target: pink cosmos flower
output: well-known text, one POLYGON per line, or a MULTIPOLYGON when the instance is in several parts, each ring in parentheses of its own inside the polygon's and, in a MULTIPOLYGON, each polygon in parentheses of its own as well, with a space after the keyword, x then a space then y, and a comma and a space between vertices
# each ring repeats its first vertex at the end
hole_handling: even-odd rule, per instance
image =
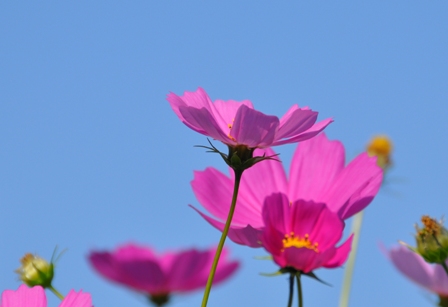
POLYGON ((250 148, 261 148, 306 140, 316 135, 332 122, 332 119, 327 119, 315 124, 318 113, 311 110, 307 107, 300 108, 296 105, 290 108, 280 120, 275 116, 266 115, 254 109, 252 103, 247 100, 241 102, 217 100, 213 102, 202 88, 198 88, 195 92, 185 92, 182 97, 172 93, 166 97, 173 110, 182 122, 191 129, 204 135, 209 136, 230 146, 244 145, 250 148))
MULTIPOLYGON (((284 193, 291 202, 300 200, 324 203, 331 211, 336 212, 341 219, 345 220, 366 207, 373 199, 380 187, 383 173, 381 168, 377 166, 375 157, 369 157, 367 153, 362 153, 346 166, 344 148, 340 141, 329 141, 323 133, 298 145, 293 157, 288 179, 281 164, 277 161, 267 160, 245 171, 241 181, 235 212, 228 235, 230 239, 236 243, 253 247, 260 247, 260 235, 264 225, 262 214, 262 208, 266 197, 274 193, 284 193)), ((194 178, 191 184, 197 199, 214 218, 206 215, 196 209, 202 217, 218 230, 222 231, 230 206, 233 188, 233 173, 230 178, 214 168, 208 168, 204 171, 195 171, 194 178)), ((260 156, 264 153, 268 156, 275 154, 272 150, 268 148, 264 150, 257 149, 255 153, 260 156)))
MULTIPOLYGON (((40 286, 36 286, 31 288, 23 284, 16 291, 12 290, 5 290, 2 294, 1 298, 0 307, 47 307, 47 300, 44 289, 40 286)), ((58 307, 92 307, 92 302, 90 294, 71 290, 58 307)))
MULTIPOLYGON (((106 278, 119 284, 126 286, 143 293, 149 295, 152 301, 160 306, 166 302, 170 294, 175 292, 182 293, 188 292, 205 287, 215 252, 214 248, 203 251, 193 249, 175 252, 168 252, 162 255, 156 255, 151 248, 132 244, 128 244, 118 248, 112 252, 90 252, 89 259, 91 264, 95 270, 106 278)), ((239 266, 238 261, 229 261, 227 258, 228 254, 227 250, 223 250, 223 254, 220 260, 216 273, 214 281, 215 285, 227 279, 236 271, 239 266)))
POLYGON ((323 204, 310 201, 298 200, 291 203, 285 194, 275 193, 265 199, 262 215, 265 227, 262 232, 261 239, 263 247, 272 254, 274 262, 283 268, 291 268, 304 273, 308 273, 320 267, 332 268, 341 266, 348 257, 351 247, 352 236, 339 247, 335 247, 341 238, 345 224, 337 214, 331 211, 323 204))
POLYGON ((429 264, 418 254, 410 250, 404 246, 399 246, 391 249, 388 253, 389 258, 397 269, 403 274, 416 283, 431 292, 443 297, 448 297, 448 277, 442 266, 438 264, 429 264))

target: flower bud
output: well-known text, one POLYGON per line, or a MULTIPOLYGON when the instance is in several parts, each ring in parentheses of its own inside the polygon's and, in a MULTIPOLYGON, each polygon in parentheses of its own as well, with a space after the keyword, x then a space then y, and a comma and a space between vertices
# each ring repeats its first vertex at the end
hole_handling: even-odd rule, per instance
POLYGON ((393 149, 393 145, 391 141, 388 137, 383 135, 379 135, 372 138, 371 142, 367 146, 367 152, 369 156, 377 156, 377 165, 381 167, 385 171, 392 166, 391 154, 393 149))
POLYGON ((423 216, 421 220, 424 227, 420 228, 416 224, 416 240, 417 246, 415 250, 418 253, 424 258, 426 262, 431 263, 436 263, 440 264, 445 262, 448 257, 448 233, 447 229, 442 226, 442 221, 438 222, 428 216, 423 216))
POLYGON ((54 266, 52 262, 48 262, 44 259, 36 255, 28 253, 20 260, 22 264, 15 272, 19 274, 19 278, 27 285, 31 287, 39 285, 45 288, 50 287, 54 274, 54 266))

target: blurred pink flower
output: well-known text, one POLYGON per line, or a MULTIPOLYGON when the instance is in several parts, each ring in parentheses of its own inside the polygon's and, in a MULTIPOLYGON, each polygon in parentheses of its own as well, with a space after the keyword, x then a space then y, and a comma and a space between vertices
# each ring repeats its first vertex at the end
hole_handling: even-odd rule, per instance
MULTIPOLYGON (((157 304, 158 300, 168 300, 169 295, 176 292, 180 293, 184 292, 188 292, 205 287, 215 252, 214 248, 204 251, 200 251, 193 249, 175 252, 167 252, 161 255, 156 255, 152 249, 148 247, 139 246, 134 244, 128 244, 118 248, 112 252, 90 252, 89 259, 91 264, 95 270, 106 278, 117 283, 148 295, 157 304)), ((239 266, 239 262, 227 260, 228 252, 224 249, 215 275, 214 284, 220 283, 228 278, 236 271, 239 266)))
MULTIPOLYGON (((47 301, 44 289, 40 286, 36 286, 31 288, 23 284, 16 291, 12 290, 5 290, 2 294, 1 298, 0 307, 47 307, 47 301)), ((58 307, 91 307, 92 303, 90 294, 71 290, 58 307)))
POLYGON ((442 266, 439 264, 429 264, 417 253, 404 246, 398 246, 391 249, 388 253, 389 258, 398 270, 407 277, 419 285, 431 292, 440 295, 438 296, 448 297, 448 277, 442 266))
POLYGON ((183 96, 179 96, 173 93, 168 94, 167 99, 173 110, 182 122, 191 129, 204 135, 209 136, 230 146, 244 145, 250 148, 261 148, 306 140, 316 135, 332 122, 332 119, 327 119, 315 124, 318 113, 309 109, 308 107, 300 108, 296 105, 290 108, 280 120, 275 116, 266 115, 254 109, 252 103, 247 100, 241 102, 217 100, 213 102, 202 88, 198 88, 195 92, 185 92, 183 96))
POLYGON ((310 201, 298 200, 290 203, 286 195, 281 193, 275 193, 265 199, 262 216, 265 227, 262 232, 261 239, 263 247, 272 254, 274 262, 283 268, 291 268, 304 273, 308 273, 320 267, 333 268, 341 266, 347 260, 351 247, 352 236, 339 247, 334 247, 342 237, 345 222, 339 218, 337 214, 331 211, 323 204, 310 201))
MULTIPOLYGON (((260 234, 264 224, 262 217, 262 208, 266 197, 274 193, 284 193, 292 203, 298 200, 312 201, 316 203, 323 203, 332 211, 337 213, 340 218, 345 220, 366 207, 373 199, 380 187, 383 174, 381 168, 377 166, 375 157, 369 157, 367 153, 361 153, 346 166, 344 148, 341 142, 328 140, 324 133, 299 144, 295 152, 292 160, 288 179, 281 163, 271 160, 267 160, 245 171, 240 187, 235 212, 228 235, 230 239, 236 243, 253 247, 260 247, 260 234)), ((233 188, 233 173, 230 178, 214 168, 208 168, 204 171, 195 171, 193 180, 191 184, 197 199, 214 218, 210 217, 195 209, 205 219, 218 230, 222 231, 230 206, 233 188)), ((275 154, 272 149, 268 148, 264 150, 257 149, 255 153, 260 156, 264 153, 268 156, 275 154)))

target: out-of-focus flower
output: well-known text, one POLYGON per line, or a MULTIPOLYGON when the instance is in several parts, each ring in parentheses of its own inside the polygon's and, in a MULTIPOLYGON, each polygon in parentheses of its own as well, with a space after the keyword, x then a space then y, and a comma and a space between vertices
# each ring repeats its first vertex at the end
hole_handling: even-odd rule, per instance
POLYGON ((54 267, 53 263, 47 261, 39 256, 28 253, 21 260, 21 267, 14 271, 19 274, 19 278, 27 285, 32 287, 33 286, 39 285, 45 288, 50 287, 52 280, 54 276, 54 267))
POLYGON ((377 156, 377 163, 382 169, 386 171, 388 169, 392 166, 392 161, 391 156, 393 148, 393 145, 391 141, 387 136, 383 135, 379 135, 372 138, 370 142, 367 146, 367 151, 370 156, 377 156))
POLYGON ((315 124, 318 113, 309 109, 308 107, 300 108, 296 105, 290 108, 284 116, 280 119, 275 116, 266 115, 254 109, 252 103, 247 100, 241 102, 217 100, 213 102, 202 88, 198 88, 195 92, 186 92, 181 96, 171 93, 166 97, 175 113, 184 124, 193 130, 222 142, 230 147, 243 146, 249 148, 262 148, 307 140, 317 134, 333 121, 330 118, 315 124))
MULTIPOLYGON (((47 299, 45 294, 45 290, 40 286, 37 286, 30 288, 22 284, 16 291, 12 290, 7 290, 3 291, 1 298, 0 307, 47 307, 47 299)), ((90 294, 71 290, 58 307, 92 307, 92 302, 90 294)))
MULTIPOLYGON (((233 242, 253 247, 260 247, 260 233, 264 226, 262 215, 262 208, 266 197, 274 193, 284 193, 291 202, 301 200, 324 204, 342 219, 346 219, 365 208, 373 199, 380 187, 383 175, 382 169, 376 165, 376 157, 369 157, 367 153, 360 154, 345 167, 345 149, 340 141, 329 141, 323 133, 311 139, 298 145, 292 160, 288 179, 282 166, 278 161, 266 161, 245 171, 240 187, 234 216, 228 236, 233 242)), ((198 200, 215 218, 210 217, 198 211, 200 215, 221 232, 230 207, 233 188, 233 180, 214 168, 208 168, 204 171, 196 171, 192 185, 193 190, 198 200)), ((258 155, 272 156, 274 152, 269 148, 264 150, 256 150, 258 155)))
MULTIPOLYGON (((117 283, 128 287, 149 296, 149 299, 157 306, 161 306, 168 302, 169 296, 173 293, 185 293, 205 287, 215 252, 214 248, 203 251, 193 249, 175 252, 167 252, 161 255, 156 255, 151 248, 132 244, 128 244, 118 248, 112 252, 99 252, 95 251, 90 253, 89 258, 91 264, 95 270, 106 278, 117 283)), ((224 248, 216 273, 214 280, 214 284, 220 283, 228 278, 236 271, 239 266, 239 262, 227 260, 228 252, 224 248)))
POLYGON ((448 276, 443 267, 439 264, 429 264, 418 254, 404 246, 398 246, 391 249, 388 253, 389 258, 397 269, 408 278, 429 291, 438 295, 440 300, 439 306, 448 306, 448 276))
POLYGON ((421 255, 427 262, 432 263, 437 263, 441 264, 445 263, 448 258, 448 230, 443 226, 442 221, 439 222, 434 219, 426 215, 421 217, 421 220, 424 228, 420 228, 416 223, 416 233, 415 237, 416 241, 416 247, 411 247, 404 243, 402 243, 415 252, 421 255))
POLYGON ((262 246, 273 255, 273 260, 282 268, 292 268, 300 272, 308 273, 320 267, 333 268, 341 266, 346 260, 350 252, 352 236, 339 247, 334 246, 342 239, 344 223, 337 214, 331 211, 323 203, 315 203, 311 201, 297 200, 291 203, 285 194, 277 193, 266 198, 263 209, 263 220, 265 227, 261 236, 262 246))

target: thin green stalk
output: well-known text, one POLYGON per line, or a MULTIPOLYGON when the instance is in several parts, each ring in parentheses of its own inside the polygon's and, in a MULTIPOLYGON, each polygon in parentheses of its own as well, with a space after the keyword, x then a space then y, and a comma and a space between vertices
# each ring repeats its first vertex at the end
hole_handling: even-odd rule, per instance
POLYGON ((292 307, 293 300, 294 284, 294 273, 291 273, 289 279, 289 294, 288 303, 287 307, 292 307))
POLYGON ((302 273, 298 272, 296 274, 297 283, 298 293, 298 305, 299 307, 303 307, 303 298, 301 282, 301 274, 302 273))
POLYGON ((235 171, 235 178, 234 189, 231 206, 229 212, 226 223, 221 236, 210 272, 204 293, 201 307, 206 307, 207 305, 209 295, 211 290, 212 284, 217 267, 220 256, 228 233, 233 216, 235 209, 241 177, 242 175, 242 171, 235 171))
POLYGON ((64 296, 51 285, 47 288, 52 292, 60 299, 63 300, 64 298, 64 296))
POLYGON ((347 307, 349 302, 350 291, 357 251, 358 247, 363 217, 363 210, 354 216, 352 227, 352 233, 354 233, 354 236, 352 244, 352 248, 348 259, 347 264, 344 275, 343 284, 340 300, 339 307, 347 307))
POLYGON ((442 262, 441 264, 448 276, 448 268, 445 262, 442 262))

